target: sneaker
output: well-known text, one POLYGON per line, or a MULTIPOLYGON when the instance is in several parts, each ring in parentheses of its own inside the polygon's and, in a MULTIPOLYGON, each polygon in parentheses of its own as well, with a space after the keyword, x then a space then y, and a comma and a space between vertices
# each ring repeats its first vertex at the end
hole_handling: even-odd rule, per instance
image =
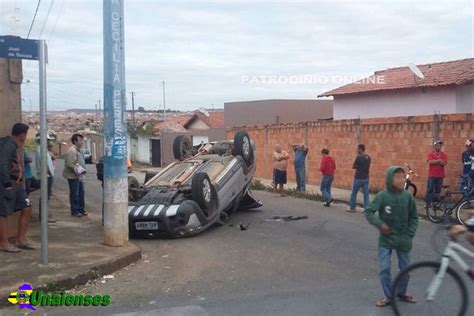
POLYGON ((80 213, 76 213, 78 214, 75 213, 73 214, 71 214, 71 216, 80 218, 80 217, 84 216, 80 213))
POLYGON ((327 202, 322 205, 325 207, 330 207, 331 206, 330 202, 327 202))
POLYGON ((356 212, 356 209, 349 208, 345 210, 347 211, 345 212, 354 213, 356 212))
POLYGON ((88 212, 87 214, 85 211, 80 213, 82 216, 88 216, 88 212))

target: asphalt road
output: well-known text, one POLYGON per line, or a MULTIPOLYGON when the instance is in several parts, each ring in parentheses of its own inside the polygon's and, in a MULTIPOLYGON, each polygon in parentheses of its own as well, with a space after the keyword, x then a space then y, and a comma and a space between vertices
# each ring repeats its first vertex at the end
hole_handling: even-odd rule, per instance
MULTIPOLYGON (((114 278, 78 289, 85 294, 111 294, 113 304, 106 307, 48 308, 41 311, 51 315, 103 315, 107 314, 128 315, 369 315, 392 315, 391 308, 381 309, 375 307, 375 301, 383 296, 379 284, 377 262, 377 232, 366 221, 361 213, 349 214, 345 212, 346 205, 335 205, 330 209, 322 207, 321 203, 300 199, 276 197, 271 193, 257 192, 257 197, 263 200, 264 206, 259 210, 236 213, 225 226, 213 228, 194 238, 167 240, 133 240, 143 251, 143 260, 114 274, 114 278), (308 215, 308 219, 288 222, 272 221, 272 217, 278 215, 308 215), (250 225, 247 231, 241 231, 238 226, 242 223, 250 225)), ((430 238, 436 226, 422 220, 414 244, 412 261, 428 260, 438 258, 430 243, 430 238)), ((87 205, 89 213, 99 213, 102 195, 100 184, 96 179, 94 166, 89 166, 86 189, 87 205)), ((58 176, 55 187, 59 190, 67 189, 67 183, 58 176)), ((471 298, 474 289, 470 281, 471 298)))

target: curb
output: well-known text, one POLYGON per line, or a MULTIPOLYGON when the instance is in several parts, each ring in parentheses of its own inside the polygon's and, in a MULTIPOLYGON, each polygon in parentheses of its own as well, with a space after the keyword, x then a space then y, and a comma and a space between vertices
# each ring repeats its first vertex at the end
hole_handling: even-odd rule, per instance
MULTIPOLYGON (((140 249, 137 248, 128 254, 111 261, 93 267, 82 273, 64 279, 51 281, 56 287, 62 290, 67 290, 86 284, 88 281, 99 278, 104 275, 110 274, 124 268, 129 265, 138 261, 143 257, 140 249)), ((0 293, 0 307, 12 306, 8 302, 9 293, 0 293)), ((35 290, 41 290, 45 291, 49 289, 47 284, 37 285, 31 284, 35 290)), ((12 289, 13 292, 16 289, 12 289)))

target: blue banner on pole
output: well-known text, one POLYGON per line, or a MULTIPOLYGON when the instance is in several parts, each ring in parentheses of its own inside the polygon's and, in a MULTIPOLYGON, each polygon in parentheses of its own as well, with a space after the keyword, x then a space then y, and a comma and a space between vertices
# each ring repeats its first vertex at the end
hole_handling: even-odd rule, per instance
POLYGON ((0 36, 0 58, 15 59, 22 59, 37 60, 39 59, 38 46, 38 41, 30 39, 24 39, 20 37, 14 36, 0 36))
POLYGON ((127 172, 126 164, 127 156, 127 130, 125 113, 126 105, 125 76, 124 45, 123 1, 124 0, 104 0, 104 117, 105 115, 104 124, 105 128, 104 133, 105 142, 104 173, 105 177, 118 178, 127 177, 127 172))

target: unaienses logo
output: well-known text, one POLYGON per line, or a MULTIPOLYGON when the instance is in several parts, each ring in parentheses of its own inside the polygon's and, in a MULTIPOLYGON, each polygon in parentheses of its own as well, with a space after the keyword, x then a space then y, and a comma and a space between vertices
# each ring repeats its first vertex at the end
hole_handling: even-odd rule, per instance
POLYGON ((18 304, 21 310, 27 308, 35 311, 37 306, 106 306, 110 305, 111 301, 110 295, 94 295, 72 294, 67 294, 66 292, 56 293, 45 293, 42 291, 35 291, 30 284, 24 284, 19 287, 17 292, 11 292, 8 301, 12 304, 18 304))

